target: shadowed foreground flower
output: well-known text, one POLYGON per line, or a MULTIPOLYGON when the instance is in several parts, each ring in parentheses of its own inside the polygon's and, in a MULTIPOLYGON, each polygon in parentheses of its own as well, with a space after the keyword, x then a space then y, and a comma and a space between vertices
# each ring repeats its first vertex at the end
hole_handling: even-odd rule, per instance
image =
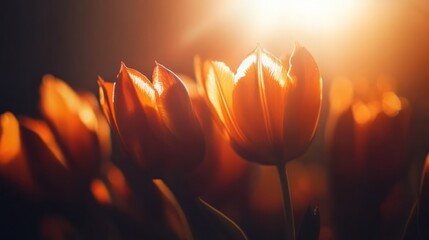
POLYGON ((318 68, 313 58, 305 48, 297 44, 287 66, 282 61, 259 47, 242 62, 235 75, 223 62, 210 61, 204 62, 202 77, 202 84, 217 118, 229 136, 232 145, 245 159, 263 164, 276 165, 282 162, 286 162, 298 157, 304 153, 312 140, 318 121, 321 105, 321 92, 322 84, 318 68))
POLYGON ((153 78, 152 82, 139 72, 122 64, 116 83, 105 82, 100 77, 98 81, 100 88, 100 101, 104 112, 111 126, 115 131, 122 142, 124 147, 141 168, 151 176, 155 178, 161 178, 179 175, 191 170, 202 161, 204 154, 204 140, 200 125, 192 107, 190 99, 183 83, 175 74, 163 66, 157 63, 153 73, 153 78))
POLYGON ((26 117, 18 119, 11 113, 7 112, 1 115, 0 134, 0 176, 27 193, 53 196, 64 200, 84 191, 93 177, 98 174, 101 162, 110 155, 110 135, 109 128, 98 107, 95 97, 89 94, 77 95, 67 84, 51 75, 44 75, 40 89, 41 95, 40 108, 47 121, 33 119, 26 117))

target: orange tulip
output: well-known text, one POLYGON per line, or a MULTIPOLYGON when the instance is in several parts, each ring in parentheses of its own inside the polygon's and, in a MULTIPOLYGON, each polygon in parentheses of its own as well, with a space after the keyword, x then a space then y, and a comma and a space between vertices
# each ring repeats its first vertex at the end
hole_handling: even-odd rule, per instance
POLYGON ((100 101, 104 112, 110 124, 121 140, 126 150, 142 169, 153 177, 158 178, 180 174, 190 170, 202 161, 204 154, 204 138, 198 121, 191 104, 189 96, 183 83, 175 74, 163 66, 157 63, 153 73, 153 78, 152 82, 139 72, 122 64, 116 83, 105 82, 100 78, 98 82, 100 87, 100 101))
POLYGON ((100 164, 103 159, 107 159, 110 153, 110 133, 108 125, 103 117, 96 100, 92 94, 78 94, 64 82, 50 75, 45 75, 43 79, 40 91, 41 98, 40 105, 42 113, 52 127, 53 133, 59 137, 59 143, 65 155, 69 162, 71 168, 85 178, 91 178, 98 173, 100 164))
POLYGON ((94 176, 98 173, 102 160, 106 159, 110 153, 110 135, 108 126, 97 105, 94 97, 89 94, 78 95, 64 82, 50 75, 45 75, 41 88, 41 110, 47 121, 37 120, 25 117, 18 119, 11 113, 5 113, 0 116, 1 121, 0 136, 0 175, 23 191, 35 195, 40 193, 65 199, 75 195, 84 190, 94 176))
POLYGON ((275 165, 289 161, 303 154, 312 140, 318 121, 321 105, 321 93, 322 83, 318 67, 310 53, 303 47, 296 45, 288 65, 284 64, 277 58, 259 47, 242 62, 235 75, 223 62, 208 61, 203 65, 202 84, 215 116, 229 137, 230 142, 237 152, 246 159, 263 164, 275 165))

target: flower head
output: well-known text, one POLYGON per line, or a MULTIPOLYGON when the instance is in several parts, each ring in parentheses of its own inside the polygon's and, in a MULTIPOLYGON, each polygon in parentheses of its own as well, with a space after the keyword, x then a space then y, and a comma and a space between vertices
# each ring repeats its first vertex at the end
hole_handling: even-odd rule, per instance
POLYGON ((38 195, 49 196, 66 200, 77 196, 86 189, 92 179, 99 172, 101 163, 110 153, 110 132, 107 124, 102 116, 94 97, 89 94, 77 94, 67 84, 51 75, 45 75, 40 88, 41 96, 40 105, 44 120, 38 120, 26 117, 16 118, 14 114, 7 112, 0 116, 0 176, 30 195, 38 195))
POLYGON ((223 127, 229 138, 232 145, 240 155, 249 160, 264 164, 276 164, 291 160, 303 154, 312 140, 318 121, 321 104, 321 93, 322 83, 317 65, 309 52, 304 48, 297 45, 287 65, 282 63, 282 61, 259 47, 242 62, 235 75, 223 62, 207 61, 202 68, 202 84, 215 116, 223 127))
POLYGON ((100 87, 100 100, 105 114, 110 124, 121 140, 125 148, 131 156, 147 173, 155 178, 178 174, 188 171, 198 164, 203 159, 204 151, 204 138, 198 121, 191 104, 186 88, 180 79, 171 71, 157 63, 153 73, 152 82, 139 72, 122 64, 116 83, 106 82, 100 78, 98 82, 100 87))

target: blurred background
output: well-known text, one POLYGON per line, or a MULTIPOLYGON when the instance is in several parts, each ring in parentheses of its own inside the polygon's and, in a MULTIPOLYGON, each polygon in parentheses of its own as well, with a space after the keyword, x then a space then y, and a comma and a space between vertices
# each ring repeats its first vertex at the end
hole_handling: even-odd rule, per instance
MULTIPOLYGON (((409 147, 407 158, 418 168, 422 165, 429 148, 429 1, 423 0, 303 0, 299 1, 261 0, 187 0, 177 1, 155 0, 130 0, 118 1, 112 0, 68 1, 44 0, 34 1, 0 1, 0 113, 11 110, 18 115, 38 116, 38 88, 43 75, 50 73, 64 80, 77 90, 88 90, 98 95, 98 87, 96 81, 98 74, 108 81, 115 81, 121 61, 150 77, 156 60, 176 72, 193 77, 193 58, 197 54, 203 58, 223 61, 233 69, 259 44, 277 56, 285 56, 292 51, 295 42, 300 43, 312 53, 318 64, 324 81, 324 95, 329 96, 330 85, 336 79, 347 79, 355 85, 365 82, 374 82, 381 78, 386 79, 398 95, 408 99, 411 110, 409 147)), ((329 98, 325 96, 320 126, 311 149, 303 158, 322 163, 325 157, 325 130, 329 109, 329 98)))

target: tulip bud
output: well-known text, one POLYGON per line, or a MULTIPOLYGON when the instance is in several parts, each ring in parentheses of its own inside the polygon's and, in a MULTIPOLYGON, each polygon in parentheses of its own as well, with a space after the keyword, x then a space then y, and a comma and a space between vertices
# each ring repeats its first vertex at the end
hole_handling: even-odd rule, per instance
POLYGON ((110 124, 121 140, 124 147, 141 168, 152 176, 157 178, 184 173, 195 167, 203 159, 204 151, 204 140, 200 126, 191 104, 186 88, 180 79, 172 72, 160 64, 156 65, 153 74, 153 82, 151 82, 141 73, 122 64, 116 83, 112 84, 99 79, 100 93, 100 101, 104 112, 110 124))

